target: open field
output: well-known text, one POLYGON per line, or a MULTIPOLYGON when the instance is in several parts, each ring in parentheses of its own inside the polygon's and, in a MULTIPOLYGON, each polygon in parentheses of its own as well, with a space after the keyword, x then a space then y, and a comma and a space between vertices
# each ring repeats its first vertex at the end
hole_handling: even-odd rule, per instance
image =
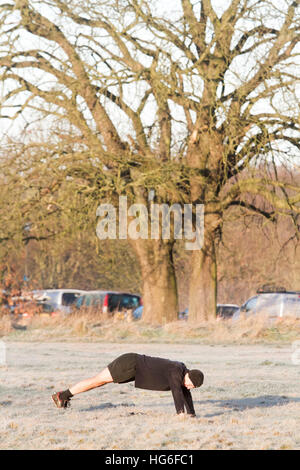
POLYGON ((142 343, 128 344, 122 342, 108 343, 95 341, 91 342, 71 340, 67 342, 43 341, 22 341, 6 340, 6 366, 0 367, 0 449, 185 449, 300 449, 300 365, 293 364, 291 344, 273 345, 260 344, 226 345, 142 343), (180 420, 176 415, 171 392, 157 392, 135 389, 132 383, 120 385, 113 384, 73 397, 71 409, 58 410, 51 401, 51 394, 56 390, 63 389, 84 378, 94 375, 115 357, 125 352, 137 352, 184 361, 188 367, 202 369, 205 375, 204 385, 199 389, 192 391, 197 417, 180 420))

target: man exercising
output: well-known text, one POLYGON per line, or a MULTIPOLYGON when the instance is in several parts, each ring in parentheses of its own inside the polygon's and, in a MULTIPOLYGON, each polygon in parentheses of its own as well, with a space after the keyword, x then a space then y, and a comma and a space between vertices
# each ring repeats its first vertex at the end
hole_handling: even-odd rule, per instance
POLYGON ((79 382, 65 391, 61 391, 52 395, 52 399, 58 408, 67 408, 70 404, 70 399, 75 395, 104 385, 112 382, 120 384, 135 381, 135 387, 143 389, 162 391, 167 391, 171 390, 177 414, 180 415, 184 413, 184 408, 190 417, 195 417, 195 412, 192 397, 190 390, 194 388, 199 387, 203 384, 204 376, 200 370, 195 369, 191 370, 187 369, 184 363, 161 358, 133 353, 127 353, 118 357, 96 376, 79 382))

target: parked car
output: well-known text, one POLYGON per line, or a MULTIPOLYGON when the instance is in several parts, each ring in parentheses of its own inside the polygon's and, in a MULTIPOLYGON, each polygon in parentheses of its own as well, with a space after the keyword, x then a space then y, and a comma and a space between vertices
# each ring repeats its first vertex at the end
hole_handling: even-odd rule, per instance
POLYGON ((217 317, 224 319, 232 318, 234 314, 238 311, 240 307, 236 304, 218 304, 217 307, 217 317))
POLYGON ((49 316, 54 317, 59 315, 60 313, 60 311, 55 309, 50 303, 44 302, 39 302, 39 304, 41 307, 40 317, 41 316, 45 316, 43 317, 49 316))
POLYGON ((284 288, 280 287, 264 286, 257 290, 257 295, 250 297, 233 316, 233 320, 237 320, 242 316, 246 318, 255 315, 265 315, 269 318, 279 318, 289 316, 294 316, 300 319, 300 291, 288 291, 284 288))
POLYGON ((77 309, 83 307, 102 307, 105 296, 107 292, 103 290, 97 290, 93 291, 88 291, 78 297, 74 305, 77 309))
MULTIPOLYGON (((238 309, 239 311, 239 306, 235 304, 217 304, 217 317, 221 319, 224 319, 231 318, 238 309)), ((185 309, 185 310, 179 313, 178 318, 179 319, 183 319, 187 320, 188 318, 188 308, 185 309)))
POLYGON ((14 298, 13 303, 9 307, 10 315, 11 319, 15 322, 19 322, 23 320, 30 320, 34 317, 38 316, 43 317, 53 317, 59 315, 59 311, 54 309, 52 305, 46 302, 30 299, 18 298, 14 298))
MULTIPOLYGON (((235 304, 218 304, 217 307, 217 317, 225 319, 226 318, 231 318, 238 309, 239 311, 239 306, 235 304)), ((133 318, 137 320, 138 319, 142 318, 143 306, 139 306, 136 310, 133 311, 133 318)), ((185 309, 185 310, 178 313, 178 319, 181 320, 187 320, 188 318, 188 308, 185 309)))
POLYGON ((178 318, 180 320, 187 320, 188 318, 188 309, 187 307, 184 311, 180 312, 179 311, 178 318))
POLYGON ((76 302, 76 308, 87 307, 94 307, 100 310, 105 314, 107 313, 111 313, 115 311, 130 310, 134 310, 138 307, 142 305, 142 301, 141 296, 137 294, 133 294, 125 292, 107 291, 88 291, 78 298, 76 302))
POLYGON ((142 316, 143 309, 143 305, 141 305, 134 310, 132 315, 134 320, 139 320, 142 316))
POLYGON ((58 310, 62 312, 67 314, 71 312, 71 307, 78 299, 82 295, 87 291, 82 290, 72 289, 47 289, 45 290, 34 291, 33 294, 34 299, 43 302, 50 304, 54 310, 58 310))

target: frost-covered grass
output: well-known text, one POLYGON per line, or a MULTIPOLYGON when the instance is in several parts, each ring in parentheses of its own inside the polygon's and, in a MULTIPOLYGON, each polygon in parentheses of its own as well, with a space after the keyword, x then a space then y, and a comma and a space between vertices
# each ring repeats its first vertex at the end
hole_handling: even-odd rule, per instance
POLYGON ((300 449, 300 365, 292 364, 292 344, 267 344, 213 345, 194 342, 194 344, 153 342, 129 344, 123 341, 106 343, 95 338, 91 341, 79 341, 74 338, 67 341, 44 340, 15 341, 13 336, 2 338, 6 345, 6 366, 0 366, 0 449, 7 449, 209 449, 300 449), (171 393, 135 389, 132 383, 120 385, 111 384, 74 397, 71 408, 66 410, 58 410, 52 402, 51 395, 54 391, 64 389, 84 378, 94 375, 103 368, 113 359, 124 352, 135 352, 164 357, 185 362, 188 367, 201 369, 205 375, 204 387, 192 391, 197 417, 180 420, 176 415, 171 393))

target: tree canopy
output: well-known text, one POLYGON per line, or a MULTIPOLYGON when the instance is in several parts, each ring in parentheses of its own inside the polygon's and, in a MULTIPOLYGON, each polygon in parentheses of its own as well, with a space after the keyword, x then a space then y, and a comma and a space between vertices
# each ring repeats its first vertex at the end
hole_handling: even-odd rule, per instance
MULTIPOLYGON (((299 66, 300 9, 299 1, 233 0, 225 2, 181 0, 175 1, 162 12, 162 2, 138 0, 17 0, 1 5, 1 31, 0 54, 1 80, 3 84, 1 118, 21 122, 27 130, 38 120, 43 120, 43 127, 51 129, 54 122, 63 132, 51 137, 59 147, 59 155, 63 160, 65 174, 79 181, 81 190, 86 189, 95 200, 103 192, 108 197, 126 193, 134 200, 149 205, 148 191, 154 189, 158 202, 205 204, 205 241, 203 249, 194 255, 190 308, 192 319, 214 309, 213 286, 217 242, 221 235, 224 211, 236 204, 271 218, 277 211, 289 215, 299 213, 300 192, 297 183, 280 180, 276 171, 278 164, 285 165, 293 172, 299 163, 299 66), (266 212, 254 202, 259 193, 272 208, 266 212), (65 145, 62 134, 72 134, 72 141, 65 145), (202 288, 202 297, 196 294, 202 288)), ((168 258, 164 284, 170 299, 174 284, 171 255, 173 240, 169 243, 136 243, 142 265, 152 262, 154 271, 168 258), (159 256, 149 256, 155 249, 159 256)), ((145 267, 144 282, 153 275, 145 267)), ((175 294, 169 310, 176 311, 175 294)), ((152 285, 160 282, 152 277, 152 285)))

